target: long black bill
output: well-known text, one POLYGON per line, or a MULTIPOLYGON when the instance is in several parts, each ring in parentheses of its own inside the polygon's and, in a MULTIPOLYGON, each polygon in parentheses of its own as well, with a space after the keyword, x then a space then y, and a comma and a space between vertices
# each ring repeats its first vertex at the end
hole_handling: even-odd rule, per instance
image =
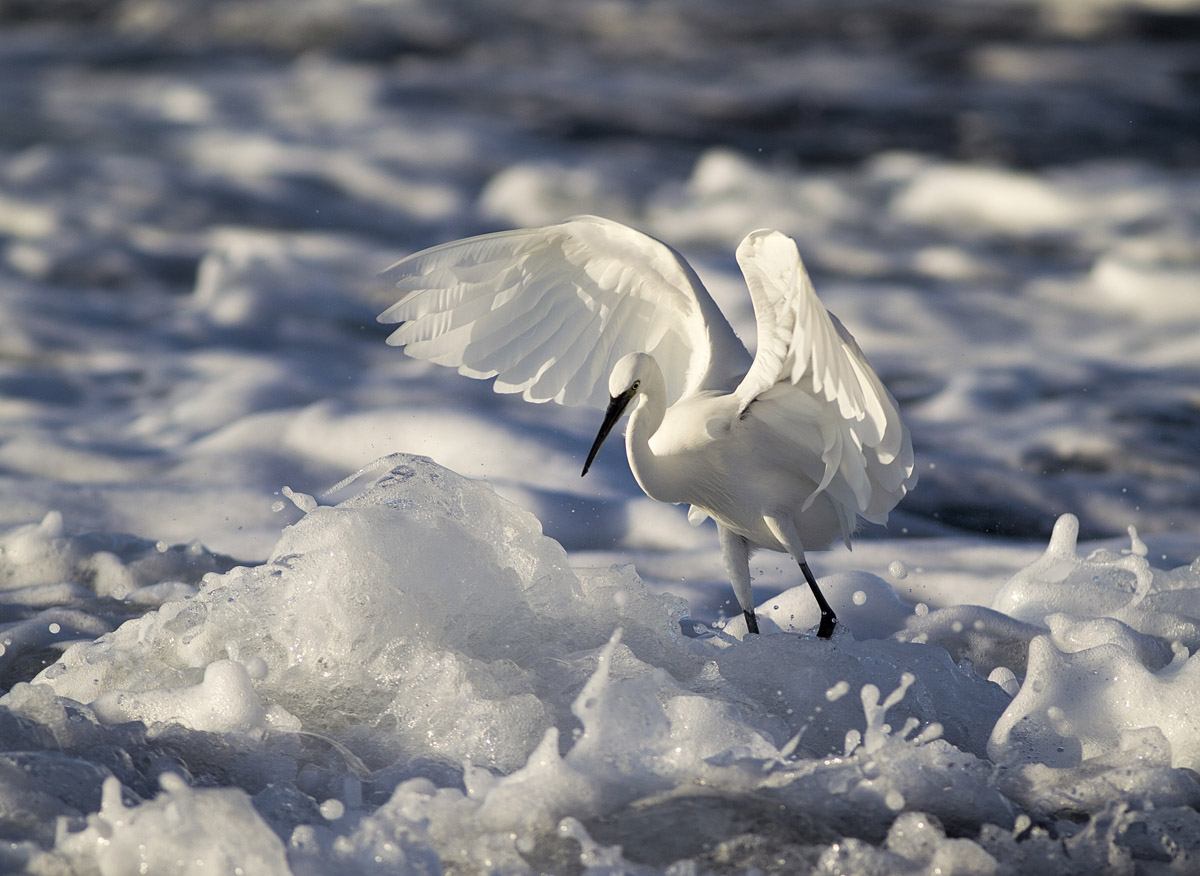
POLYGON ((586 475, 600 448, 612 429, 622 416, 635 393, 630 390, 618 396, 612 398, 606 410, 605 416, 595 440, 591 448, 582 471, 581 477, 586 475))

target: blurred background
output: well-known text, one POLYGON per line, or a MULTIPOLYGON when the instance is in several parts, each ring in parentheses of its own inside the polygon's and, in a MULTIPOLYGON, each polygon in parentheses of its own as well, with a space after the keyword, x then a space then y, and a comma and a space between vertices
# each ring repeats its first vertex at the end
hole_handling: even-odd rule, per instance
POLYGON ((534 409, 387 349, 373 315, 391 302, 374 274, 405 254, 450 238, 593 212, 633 224, 673 244, 693 262, 750 346, 754 322, 731 252, 745 232, 768 225, 795 236, 824 301, 848 324, 900 402, 913 430, 923 481, 899 510, 889 534, 1044 539, 1060 512, 1079 514, 1083 537, 1198 531, 1200 514, 1200 4, 1194 0, 767 0, 753 4, 699 0, 546 0, 430 2, 283 0, 0 0, 0 525, 24 524, 61 509, 69 527, 205 543, 245 558, 264 557, 288 514, 275 503, 282 484, 315 493, 388 451, 424 451, 466 475, 486 476, 574 550, 691 544, 675 520, 639 517, 640 495, 617 453, 581 486, 576 467, 595 429, 595 412, 534 409))

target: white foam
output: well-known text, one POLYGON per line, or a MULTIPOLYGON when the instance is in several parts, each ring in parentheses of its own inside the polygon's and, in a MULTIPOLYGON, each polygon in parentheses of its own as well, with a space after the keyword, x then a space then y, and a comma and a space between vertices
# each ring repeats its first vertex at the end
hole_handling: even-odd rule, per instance
MULTIPOLYGON (((858 867, 948 867, 974 873, 1022 859, 1010 833, 1023 809, 1042 817, 1074 796, 1099 806, 1105 786, 1173 808, 1200 801, 1200 788, 1176 767, 1198 765, 1200 740, 1186 702, 1199 701, 1196 662, 1177 644, 1169 663, 1161 636, 1135 630, 1133 622, 1174 617, 1163 605, 1148 614, 1144 604, 1158 594, 1190 607, 1195 577, 1187 568, 1159 574, 1144 564, 1147 547, 1077 556, 1072 520, 1063 521, 1047 550, 1003 587, 997 599, 1027 621, 976 605, 915 612, 879 577, 857 572, 823 578, 843 620, 831 641, 807 635, 811 595, 802 584, 762 606, 764 635, 733 638, 737 619, 716 635, 692 640, 680 634, 685 604, 648 594, 630 568, 572 569, 561 546, 542 535, 537 520, 476 483, 418 457, 396 455, 375 466, 376 480, 337 506, 316 504, 285 532, 267 564, 209 575, 192 598, 169 602, 93 642, 74 644, 30 685, 18 685, 0 704, 66 739, 102 738, 141 721, 152 744, 199 732, 245 748, 237 763, 265 787, 254 800, 286 845, 287 866, 307 872, 344 871, 365 862, 402 868, 508 869, 522 873, 529 861, 583 859, 632 867, 670 852, 689 858, 749 810, 766 836, 801 829, 816 859, 858 867), (1127 620, 1064 613, 1060 590, 1078 580, 1097 591, 1087 610, 1109 609, 1127 620), (690 824, 665 843, 659 822, 682 817, 690 824), (392 775, 388 802, 365 791, 392 775), (318 745, 335 767, 313 763, 307 745, 318 745), (785 612, 795 629, 786 635, 772 619, 785 612), (766 794, 785 815, 758 812, 766 794)), ((197 790, 164 776, 163 791, 148 803, 125 804, 110 781, 99 811, 59 835, 56 848, 67 860, 109 861, 102 837, 152 863, 184 849, 198 861, 279 861, 261 816, 246 817, 247 796, 234 788, 197 790)), ((53 518, 42 533, 34 541, 59 538, 53 518)))
POLYGON ((162 792, 153 800, 130 806, 121 801, 121 784, 113 777, 105 781, 100 811, 87 817, 87 828, 78 832, 61 831, 56 849, 64 859, 83 869, 95 868, 102 874, 169 873, 191 874, 260 873, 266 876, 291 874, 283 845, 257 813, 246 793, 236 788, 193 789, 171 773, 162 774, 162 792))
POLYGON ((1200 637, 1196 439, 1197 175, 1171 114, 1187 114, 1191 46, 1160 32, 1190 25, 1198 0, 1038 0, 1011 37, 1011 9, 982 10, 963 31, 956 0, 938 7, 871 0, 869 33, 828 41, 821 4, 620 4, 491 4, 310 2, 293 4, 139 0, 132 14, 97 18, 75 3, 13 19, 5 57, 21 74, 0 90, 0 109, 18 121, 0 152, 0 621, 1 870, 32 873, 223 872, 364 873, 693 872, 1033 873, 1186 872, 1200 853, 1193 676, 1200 637), (755 316, 730 253, 746 231, 767 224, 796 237, 823 299, 857 336, 914 427, 923 485, 854 548, 808 557, 843 621, 831 642, 812 637, 816 609, 791 557, 762 551, 752 566, 765 636, 742 636, 711 524, 689 528, 681 510, 644 499, 617 446, 578 478, 598 412, 525 404, 387 348, 374 318, 394 294, 374 273, 410 251, 462 236, 582 212, 623 218, 681 248, 751 348, 755 316), (335 508, 322 491, 378 456, 425 452, 534 514, 520 514, 483 487, 424 464, 335 508), (947 66, 895 38, 917 20, 958 58, 947 66), (1070 517, 1040 560, 1048 525, 1066 509, 1070 517), (1141 536, 1080 546, 1135 523, 1141 536))

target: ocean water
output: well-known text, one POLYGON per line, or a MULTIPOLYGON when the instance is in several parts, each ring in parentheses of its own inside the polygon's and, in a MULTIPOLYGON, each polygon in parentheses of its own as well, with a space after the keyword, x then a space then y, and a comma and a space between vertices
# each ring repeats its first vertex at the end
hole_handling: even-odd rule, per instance
POLYGON ((1200 554, 1200 9, 1195 2, 770 2, 201 2, 0 3, 0 729, 0 871, 40 873, 1193 873, 1200 864, 1200 736, 1197 732, 1200 554), (809 560, 843 623, 831 642, 814 638, 816 608, 789 558, 764 552, 751 562, 765 636, 743 638, 713 530, 641 495, 615 442, 578 478, 600 412, 526 403, 387 347, 375 316, 395 299, 376 273, 411 251, 468 234, 555 221, 587 211, 646 229, 684 252, 751 349, 755 320, 732 251, 749 229, 773 226, 796 238, 822 299, 851 330, 898 401, 913 434, 921 481, 883 527, 809 560))

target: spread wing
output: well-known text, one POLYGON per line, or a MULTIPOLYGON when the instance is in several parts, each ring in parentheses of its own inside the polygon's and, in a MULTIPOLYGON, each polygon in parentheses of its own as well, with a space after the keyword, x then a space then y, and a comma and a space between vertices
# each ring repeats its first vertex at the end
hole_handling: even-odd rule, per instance
POLYGON ((754 362, 735 392, 742 412, 765 421, 783 441, 816 424, 821 432, 823 469, 817 493, 825 490, 870 521, 883 522, 888 512, 915 483, 911 438, 894 401, 847 330, 819 301, 792 239, 777 231, 761 230, 748 235, 735 253, 751 292, 758 330, 758 346, 754 362))
POLYGON ((662 243, 622 224, 592 216, 578 216, 556 225, 489 234, 441 245, 400 260, 381 275, 395 281, 403 296, 377 318, 384 323, 401 323, 387 341, 414 357, 457 368, 460 373, 473 378, 497 377, 493 388, 502 393, 521 393, 526 400, 603 407, 608 403, 608 377, 616 362, 629 352, 653 354, 665 374, 669 405, 682 397, 708 389, 731 390, 749 366, 751 357, 683 257, 662 243))

